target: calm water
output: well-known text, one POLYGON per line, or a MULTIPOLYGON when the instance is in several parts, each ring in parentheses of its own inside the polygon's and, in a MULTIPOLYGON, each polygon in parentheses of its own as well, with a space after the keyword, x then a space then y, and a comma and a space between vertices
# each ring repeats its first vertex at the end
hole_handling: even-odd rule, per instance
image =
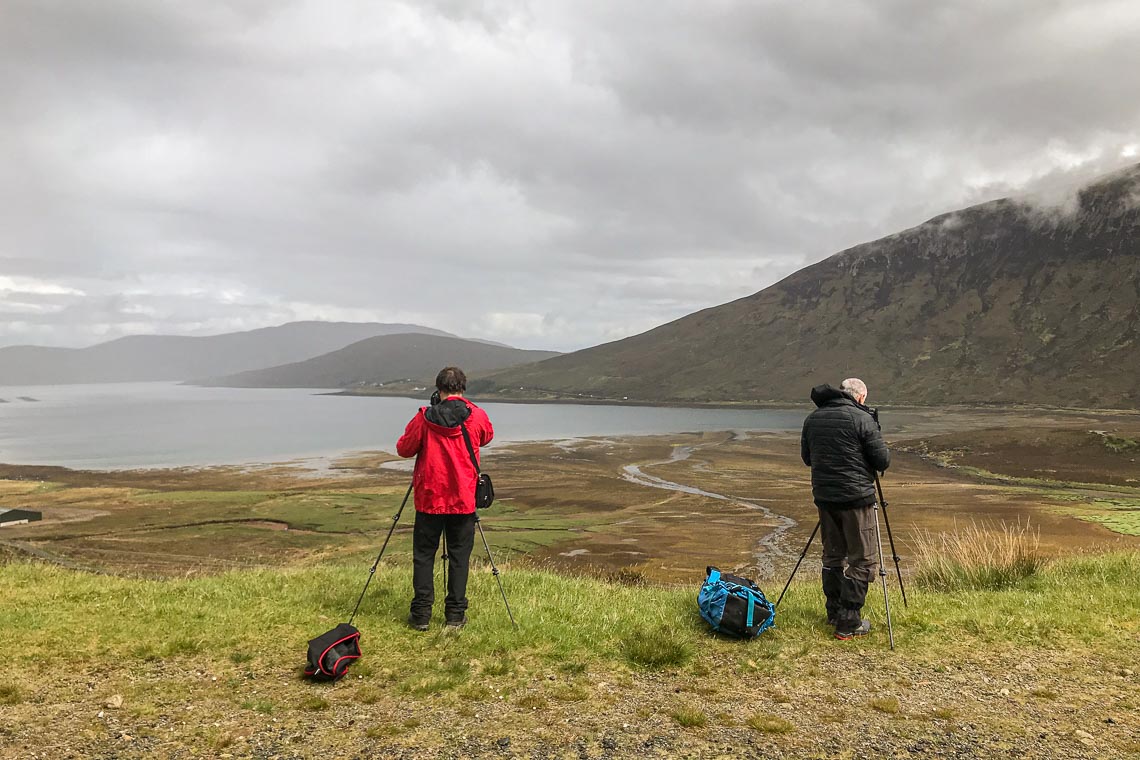
MULTIPOLYGON (((330 396, 316 390, 199 388, 168 383, 142 383, 68 386, 0 387, 0 462, 16 464, 46 464, 89 469, 107 469, 281 462, 301 458, 324 458, 352 451, 371 450, 394 451, 395 441, 423 401, 403 398, 330 396)), ((564 439, 589 436, 639 435, 720 430, 799 430, 805 412, 800 410, 727 410, 551 404, 487 404, 483 404, 496 428, 496 442, 564 439)))

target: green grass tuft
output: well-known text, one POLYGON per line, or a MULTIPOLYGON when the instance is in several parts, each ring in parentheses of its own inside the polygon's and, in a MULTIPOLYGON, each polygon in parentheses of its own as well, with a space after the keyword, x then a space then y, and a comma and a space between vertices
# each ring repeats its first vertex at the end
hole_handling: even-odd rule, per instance
POLYGON ((12 684, 0 684, 0 704, 7 705, 13 705, 20 704, 23 700, 22 692, 20 688, 12 684))
POLYGON ((778 716, 764 713, 759 713, 751 716, 747 719, 747 724, 752 728, 757 731, 768 734, 784 734, 789 733, 795 730, 795 725, 791 722, 778 716))
POLYGON ((882 713, 894 715, 899 713, 900 709, 900 705, 899 700, 895 697, 887 697, 883 698, 878 698, 870 700, 869 704, 875 710, 882 713))
POLYGON ((1116 436, 1109 434, 1104 434, 1103 439, 1104 445, 1111 451, 1115 453, 1125 454, 1129 453, 1140 452, 1140 441, 1135 440, 1120 436, 1116 436))
POLYGON ((328 700, 317 695, 306 695, 301 700, 299 705, 301 709, 309 711, 321 711, 326 710, 331 706, 328 700))
POLYGON ((671 629, 660 629, 655 631, 646 631, 627 635, 621 642, 622 650, 629 661, 635 665, 652 669, 674 668, 685 664, 692 656, 692 647, 671 629))
POLYGON ((538 694, 530 693, 525 695, 514 701, 517 706, 533 710, 544 710, 548 705, 547 699, 538 694))
POLYGON ((679 707, 670 714, 676 723, 683 727, 703 727, 707 725, 708 721, 708 717, 704 712, 696 708, 688 707, 679 707))
POLYGON ((270 715, 275 711, 276 706, 272 701, 265 699, 259 699, 257 700, 246 700, 240 704, 243 709, 251 710, 263 714, 270 715))

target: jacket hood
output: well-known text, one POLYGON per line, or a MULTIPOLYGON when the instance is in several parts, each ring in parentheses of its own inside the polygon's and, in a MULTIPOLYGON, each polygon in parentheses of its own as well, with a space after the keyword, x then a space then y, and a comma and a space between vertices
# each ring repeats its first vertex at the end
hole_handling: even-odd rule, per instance
POLYGON ((827 384, 822 384, 812 388, 810 397, 817 407, 821 407, 829 403, 840 400, 845 400, 852 403, 855 403, 851 396, 844 392, 827 384))
POLYGON ((438 427, 450 429, 451 434, 459 433, 459 427, 471 414, 471 410, 466 400, 459 398, 451 398, 434 405, 424 408, 424 414, 426 421, 438 427))

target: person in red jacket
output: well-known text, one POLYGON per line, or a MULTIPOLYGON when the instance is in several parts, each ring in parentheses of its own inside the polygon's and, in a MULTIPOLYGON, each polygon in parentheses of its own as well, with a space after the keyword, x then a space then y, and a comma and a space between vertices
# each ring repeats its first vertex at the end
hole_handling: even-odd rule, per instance
POLYGON ((445 535, 448 559, 448 587, 445 602, 445 624, 457 630, 465 624, 468 601, 466 594, 470 555, 474 544, 475 522, 475 493, 478 475, 472 456, 478 461, 480 448, 492 441, 494 430, 484 411, 463 397, 466 387, 466 375, 458 367, 446 367, 439 372, 436 379, 439 400, 419 410, 406 427, 396 446, 398 455, 405 458, 416 457, 413 478, 416 518, 413 535, 413 588, 409 624, 417 630, 428 631, 434 600, 434 557, 439 545, 441 534, 445 535), (471 447, 465 442, 464 429, 471 447))

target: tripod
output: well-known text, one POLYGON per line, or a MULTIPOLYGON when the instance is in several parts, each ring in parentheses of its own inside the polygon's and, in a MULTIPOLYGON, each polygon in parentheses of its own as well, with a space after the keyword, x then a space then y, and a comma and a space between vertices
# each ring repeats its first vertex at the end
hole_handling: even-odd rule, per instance
MULTIPOLYGON (((391 526, 375 562, 369 572, 369 576, 361 592, 349 622, 350 626, 358 611, 370 583, 383 556, 413 489, 414 485, 410 484, 397 512, 394 516, 391 526)), ((475 513, 475 525, 482 539, 496 580, 513 627, 517 629, 517 624, 510 609, 500 576, 500 572, 494 562, 489 545, 483 531, 478 513, 475 513)), ((448 559, 446 537, 446 533, 442 534, 444 587, 447 585, 447 563, 448 559)))
MULTIPOLYGON (((492 569, 492 573, 497 581, 508 615, 513 627, 517 628, 517 623, 513 617, 500 576, 500 572, 494 562, 491 551, 483 530, 478 512, 475 512, 475 525, 482 539, 492 569)), ((442 544, 441 559, 442 563, 443 585, 446 589, 449 556, 448 554, 446 532, 441 534, 442 544)))
MULTIPOLYGON (((888 504, 884 497, 880 480, 877 472, 872 471, 878 495, 878 505, 881 506, 883 519, 886 526, 890 546, 900 587, 901 594, 904 602, 904 607, 907 607, 907 599, 899 565, 900 559, 897 553, 893 539, 893 535, 890 526, 886 508, 888 504)), ((881 538, 880 539, 879 559, 880 561, 880 570, 882 573, 882 561, 881 538)), ((876 528, 878 523, 876 519, 876 528)))
POLYGON ((369 572, 369 576, 359 597, 353 612, 349 620, 350 626, 355 617, 369 585, 374 575, 399 520, 403 510, 412 492, 413 484, 409 484, 408 489, 394 518, 392 524, 375 562, 369 572))
MULTIPOLYGON (((881 484, 877 473, 873 473, 879 497, 874 505, 876 537, 878 550, 878 572, 882 581, 890 645, 890 649, 894 649, 893 629, 890 614, 886 580, 886 572, 883 566, 883 555, 879 520, 880 502, 881 504, 883 517, 887 530, 905 607, 907 602, 899 564, 900 559, 896 552, 892 534, 886 513, 881 484)), ((774 607, 778 608, 821 526, 818 520, 807 542, 774 607)))

